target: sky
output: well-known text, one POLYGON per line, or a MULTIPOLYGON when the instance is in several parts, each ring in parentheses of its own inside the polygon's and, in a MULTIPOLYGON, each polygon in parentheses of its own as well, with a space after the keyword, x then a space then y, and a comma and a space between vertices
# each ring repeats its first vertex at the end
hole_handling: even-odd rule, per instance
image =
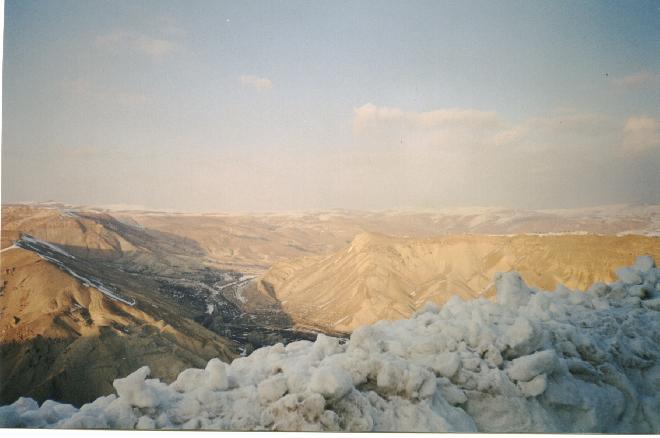
POLYGON ((86 205, 126 204, 178 211, 272 211, 277 210, 435 208, 459 206, 497 206, 517 208, 568 208, 620 203, 659 203, 660 193, 660 0, 612 1, 197 1, 6 0, 4 22, 2 144, 2 203, 51 200, 86 205))

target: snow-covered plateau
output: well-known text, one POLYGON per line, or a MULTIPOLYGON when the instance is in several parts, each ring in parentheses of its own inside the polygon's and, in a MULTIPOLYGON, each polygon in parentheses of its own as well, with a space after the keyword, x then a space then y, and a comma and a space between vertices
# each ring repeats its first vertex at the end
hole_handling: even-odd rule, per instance
POLYGON ((496 275, 496 302, 480 299, 465 302, 455 297, 441 307, 429 305, 408 320, 386 321, 356 329, 347 341, 320 335, 315 342, 302 341, 262 348, 227 365, 213 358, 204 369, 186 369, 170 385, 149 377, 150 369, 144 366, 127 377, 113 381, 116 392, 79 408, 47 400, 40 406, 33 399, 21 398, 11 405, 0 407, 0 427, 28 427, 149 429, 172 428, 239 430, 424 431, 660 433, 660 272, 650 257, 639 257, 633 266, 618 270, 619 280, 609 285, 597 283, 584 293, 560 287, 552 293, 529 289, 515 272, 496 275))

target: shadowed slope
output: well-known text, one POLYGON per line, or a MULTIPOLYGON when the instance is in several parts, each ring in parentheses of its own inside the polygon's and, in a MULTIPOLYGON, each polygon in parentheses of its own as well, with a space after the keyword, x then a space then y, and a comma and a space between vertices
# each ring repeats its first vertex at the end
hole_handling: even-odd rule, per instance
POLYGON ((2 332, 0 380, 0 400, 7 403, 21 395, 30 395, 40 400, 51 398, 81 404, 110 391, 112 380, 140 364, 149 363, 155 374, 171 381, 183 368, 201 365, 215 356, 229 361, 233 356, 231 343, 185 318, 176 307, 157 308, 157 313, 145 310, 152 304, 146 295, 141 295, 137 305, 133 307, 110 299, 94 288, 85 286, 77 279, 30 251, 19 248, 11 247, 2 251, 2 293, 0 297, 0 328, 2 332))

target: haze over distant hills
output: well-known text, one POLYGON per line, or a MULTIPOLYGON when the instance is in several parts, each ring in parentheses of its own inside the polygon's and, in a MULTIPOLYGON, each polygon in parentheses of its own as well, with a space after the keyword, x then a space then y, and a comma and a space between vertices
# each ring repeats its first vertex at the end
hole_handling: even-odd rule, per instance
MULTIPOLYGON (((259 213, 182 213, 127 209, 125 205, 112 209, 89 206, 75 206, 58 203, 38 204, 5 206, 3 210, 3 245, 7 244, 19 226, 34 227, 20 220, 21 215, 30 216, 30 211, 43 211, 39 214, 63 216, 69 211, 84 212, 89 215, 107 214, 122 223, 154 232, 159 231, 186 241, 205 253, 205 260, 222 267, 255 273, 262 272, 278 261, 314 254, 328 254, 347 246, 360 232, 376 232, 394 236, 427 237, 443 234, 465 234, 580 233, 660 235, 660 205, 616 205, 578 209, 538 210, 525 210, 477 207, 430 210, 355 211, 343 210, 259 213)), ((55 224, 47 226, 55 244, 78 238, 73 236, 57 235, 55 224)))

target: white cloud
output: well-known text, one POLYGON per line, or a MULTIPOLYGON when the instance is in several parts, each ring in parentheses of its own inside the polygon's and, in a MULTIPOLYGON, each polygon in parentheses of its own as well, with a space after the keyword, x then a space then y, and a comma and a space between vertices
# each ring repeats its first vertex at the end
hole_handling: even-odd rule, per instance
POLYGON ((602 152, 605 147, 614 152, 618 146, 623 137, 628 150, 645 150, 657 145, 660 122, 649 117, 632 117, 625 123, 600 114, 579 112, 575 110, 560 110, 541 116, 524 119, 516 123, 507 122, 495 112, 472 109, 450 108, 423 112, 405 111, 399 108, 367 104, 354 109, 353 125, 355 138, 361 144, 371 144, 381 148, 405 143, 410 147, 424 147, 447 152, 467 154, 489 148, 505 153, 513 153, 521 151, 555 151, 564 149, 576 153, 582 153, 588 150, 602 152))
POLYGON ((135 39, 134 46, 137 50, 153 57, 162 57, 172 52, 176 47, 174 43, 163 39, 156 39, 141 35, 135 39))
POLYGON ((502 130, 495 135, 494 138, 495 145, 501 146, 514 143, 518 141, 528 132, 528 128, 524 126, 515 126, 510 128, 502 130))
POLYGON ((654 118, 640 116, 642 117, 631 117, 625 122, 623 137, 623 150, 630 152, 645 152, 656 148, 660 148, 660 121, 654 118))
POLYGON ((404 113, 401 109, 386 107, 378 107, 370 102, 360 107, 354 109, 354 126, 360 128, 371 122, 398 120, 404 118, 404 113))
POLYGON ((652 167, 660 157, 658 120, 645 118, 617 119, 597 113, 588 113, 567 109, 511 122, 495 112, 476 109, 442 108, 425 112, 405 111, 399 108, 367 104, 354 109, 352 150, 348 161, 333 167, 342 170, 344 181, 352 181, 373 199, 384 204, 394 199, 402 203, 446 202, 461 205, 468 203, 496 203, 518 205, 564 205, 588 202, 609 202, 615 199, 628 199, 652 187, 653 182, 636 177, 640 170, 652 167), (629 150, 648 151, 644 156, 623 151, 622 141, 629 150), (364 158, 358 162, 352 158, 361 154, 364 158), (606 182, 603 178, 604 174, 610 175, 606 182))
POLYGON ((131 93, 122 92, 114 94, 114 98, 117 103, 128 106, 140 106, 144 105, 148 102, 148 98, 144 94, 138 93, 131 93))
POLYGON ((411 117, 414 122, 426 127, 451 126, 479 127, 484 128, 496 127, 500 124, 500 120, 495 112, 483 111, 468 109, 444 109, 412 114, 411 117))
POLYGON ((50 148, 50 152, 60 157, 74 158, 81 159, 88 159, 96 157, 100 152, 99 147, 87 145, 85 146, 57 145, 55 145, 50 148))
POLYGON ((172 53, 177 48, 177 44, 166 39, 156 38, 137 32, 121 30, 117 30, 107 34, 97 37, 96 42, 97 46, 102 47, 124 50, 130 50, 137 53, 143 54, 155 59, 160 59, 172 53))
POLYGON ((170 35, 174 37, 182 37, 188 34, 187 33, 186 29, 179 25, 175 19, 171 17, 162 16, 157 19, 157 25, 160 30, 164 34, 170 35))
POLYGON ((86 79, 79 79, 72 81, 65 81, 62 85, 64 90, 81 98, 104 103, 118 104, 122 106, 135 107, 141 106, 147 104, 149 100, 147 96, 141 93, 136 92, 114 91, 105 90, 86 79))
POLYGON ((637 73, 625 76, 625 77, 613 79, 613 84, 617 87, 630 90, 654 87, 658 85, 658 80, 657 76, 647 71, 642 71, 637 73))
POLYGON ((354 127, 360 129, 372 123, 385 122, 401 121, 412 127, 425 128, 452 127, 491 127, 498 126, 500 122, 495 112, 456 108, 435 110, 426 112, 406 112, 401 109, 392 107, 379 107, 371 103, 368 103, 360 107, 354 109, 354 127))
POLYGON ((267 90, 272 88, 273 84, 271 80, 267 78, 263 77, 259 77, 255 75, 240 75, 239 80, 242 85, 254 88, 258 90, 267 90))
POLYGON ((609 118, 598 114, 588 113, 582 113, 572 110, 563 110, 539 117, 528 118, 516 124, 510 125, 503 124, 495 136, 495 145, 504 146, 517 144, 522 145, 527 149, 544 149, 538 145, 555 145, 568 144, 572 145, 590 143, 594 140, 604 141, 609 137, 616 136, 621 124, 609 118))
POLYGON ((471 109, 451 108, 423 112, 405 111, 401 109, 392 107, 381 107, 369 103, 354 109, 353 130, 359 141, 378 143, 381 148, 404 143, 411 147, 443 150, 447 153, 453 153, 458 150, 467 148, 472 149, 478 149, 494 143, 492 138, 504 124, 495 112, 471 109))

